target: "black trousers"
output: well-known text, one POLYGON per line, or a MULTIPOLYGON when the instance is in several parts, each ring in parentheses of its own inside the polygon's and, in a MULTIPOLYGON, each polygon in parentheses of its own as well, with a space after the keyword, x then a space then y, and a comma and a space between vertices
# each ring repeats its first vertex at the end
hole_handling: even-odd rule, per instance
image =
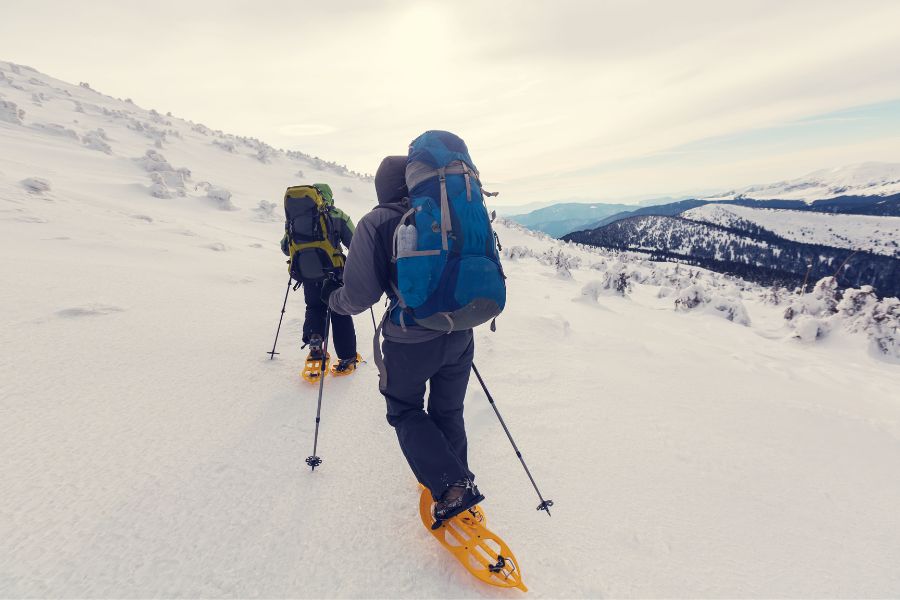
MULTIPOLYGON (((303 344, 308 343, 311 336, 317 334, 324 337, 327 306, 321 299, 322 281, 316 281, 304 280, 302 285, 306 306, 305 319, 303 327, 303 344)), ((342 315, 332 312, 330 317, 331 323, 331 332, 329 346, 333 346, 339 359, 355 358, 357 351, 356 336, 352 317, 348 315, 342 315)))
POLYGON ((387 374, 387 386, 383 393, 387 402, 387 421, 395 428, 401 449, 418 481, 431 491, 436 501, 451 484, 464 479, 475 480, 467 462, 467 441, 463 413, 463 405, 474 354, 474 342, 471 329, 440 336, 427 342, 408 344, 385 341, 382 346, 387 374), (426 381, 429 386, 427 412, 425 408, 426 381))

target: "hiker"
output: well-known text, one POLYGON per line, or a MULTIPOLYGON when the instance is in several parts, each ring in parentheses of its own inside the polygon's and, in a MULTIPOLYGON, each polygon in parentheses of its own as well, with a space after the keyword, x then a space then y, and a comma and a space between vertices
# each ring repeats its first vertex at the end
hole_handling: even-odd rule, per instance
MULTIPOLYGON (((475 476, 467 465, 467 440, 462 409, 474 354, 473 327, 499 313, 505 300, 505 286, 475 169, 465 170, 464 184, 462 162, 457 161, 445 170, 458 178, 444 189, 444 176, 439 177, 442 188, 438 192, 438 171, 406 156, 388 156, 382 161, 374 178, 378 205, 360 220, 345 268, 343 286, 337 281, 325 281, 322 294, 334 314, 358 314, 378 301, 384 292, 392 302, 379 330, 384 330, 383 364, 380 364, 380 390, 386 399, 388 423, 395 428, 401 449, 418 481, 431 492, 434 503, 432 510, 435 520, 444 520, 473 507, 484 499, 474 483, 475 476), (503 287, 500 303, 483 302, 476 309, 468 304, 463 311, 434 313, 434 321, 408 317, 411 313, 398 293, 398 265, 394 252, 410 240, 403 241, 404 230, 397 227, 417 210, 409 210, 407 178, 412 175, 415 185, 434 185, 433 198, 446 198, 448 189, 463 196, 460 202, 472 211, 479 210, 477 217, 460 217, 480 220, 469 236, 472 244, 479 240, 474 254, 491 252, 493 267, 480 267, 484 272, 469 276, 478 280, 478 292, 503 287), (473 190, 477 190, 479 204, 471 203, 473 190), (426 383, 429 385, 428 407, 425 412, 426 383), (485 317, 483 308, 490 304, 492 312, 485 317), (483 282, 500 282, 486 288, 483 282), (494 268, 493 276, 483 269, 494 268)), ((440 245, 442 235, 453 251, 462 253, 463 225, 459 234, 449 232, 450 217, 440 219, 447 225, 443 229, 431 215, 441 215, 440 207, 424 215, 429 222, 425 234, 434 237, 440 245)), ((465 144, 459 138, 446 132, 427 132, 412 142, 411 157, 417 144, 444 143, 457 149, 447 156, 463 157, 470 161, 465 144)), ((436 250, 417 252, 414 238, 411 254, 400 251, 400 261, 404 256, 430 256, 440 253, 436 250)), ((417 283, 428 284, 429 273, 419 274, 412 279, 417 283)), ((377 332, 374 351, 377 365, 381 353, 378 351, 379 337, 377 332)), ((414 226, 402 225, 418 235, 414 226)))
MULTIPOLYGON (((327 327, 326 320, 327 307, 322 298, 323 283, 341 279, 345 259, 340 245, 349 248, 354 232, 354 226, 349 216, 334 206, 333 194, 329 184, 318 184, 289 187, 285 195, 285 233, 281 241, 282 252, 289 258, 291 276, 302 285, 306 307, 302 341, 304 346, 310 348, 302 374, 307 381, 316 382, 322 374, 327 374, 330 362, 330 352, 326 354, 323 345, 327 327)), ((330 368, 333 375, 340 376, 352 374, 361 359, 357 352, 355 330, 351 316, 333 313, 330 316, 330 336, 339 361, 330 368)))

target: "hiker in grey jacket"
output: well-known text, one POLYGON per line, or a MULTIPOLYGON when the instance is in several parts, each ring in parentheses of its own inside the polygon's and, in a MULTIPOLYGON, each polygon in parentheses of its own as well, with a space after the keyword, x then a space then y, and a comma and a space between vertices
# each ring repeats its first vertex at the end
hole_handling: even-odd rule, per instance
MULTIPOLYGON (((379 364, 380 390, 387 402, 387 421, 395 428, 402 451, 418 481, 430 490, 436 503, 434 511, 436 518, 475 505, 474 498, 481 499, 467 462, 467 443, 463 415, 463 404, 474 354, 474 342, 471 328, 449 333, 427 329, 409 322, 404 328, 390 320, 387 312, 382 322, 385 340, 383 344, 383 364, 379 364), (429 386, 428 408, 425 412, 426 382, 429 386)), ((376 174, 375 183, 378 205, 358 222, 345 266, 342 288, 339 282, 327 282, 321 293, 334 313, 355 315, 367 310, 385 294, 391 299, 391 307, 396 306, 396 295, 392 289, 397 280, 396 267, 392 259, 393 236, 403 214, 408 193, 405 180, 406 156, 391 156, 383 160, 376 174)), ((378 363, 380 339, 376 333, 374 352, 378 363)))

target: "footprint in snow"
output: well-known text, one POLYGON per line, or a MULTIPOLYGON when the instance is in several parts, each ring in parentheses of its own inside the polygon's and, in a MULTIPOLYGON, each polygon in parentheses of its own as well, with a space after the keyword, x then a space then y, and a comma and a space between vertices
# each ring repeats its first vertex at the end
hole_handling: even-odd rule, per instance
POLYGON ((76 318, 90 316, 99 316, 111 314, 124 311, 124 309, 116 306, 99 304, 84 305, 86 306, 68 308, 57 311, 56 315, 63 318, 76 318))
POLYGON ((223 243, 219 242, 215 242, 210 244, 204 246, 204 247, 214 251, 219 252, 227 251, 229 249, 223 243))

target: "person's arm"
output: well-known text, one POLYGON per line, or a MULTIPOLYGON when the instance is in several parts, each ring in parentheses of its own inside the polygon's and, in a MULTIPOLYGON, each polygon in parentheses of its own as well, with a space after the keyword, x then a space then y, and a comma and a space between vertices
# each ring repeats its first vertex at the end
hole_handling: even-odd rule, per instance
POLYGON ((377 242, 376 222, 384 217, 379 213, 385 213, 389 211, 374 211, 362 219, 352 235, 353 243, 344 266, 343 279, 343 286, 332 293, 328 299, 329 306, 335 313, 354 315, 363 312, 378 301, 387 288, 390 270, 389 260, 383 248, 377 242))
POLYGON ((349 249, 355 230, 351 217, 339 209, 334 208, 335 217, 339 220, 340 226, 338 227, 340 235, 340 240, 344 247, 349 249))
POLYGON ((283 237, 280 243, 281 249, 285 256, 290 256, 289 245, 290 243, 289 234, 287 230, 287 223, 285 226, 285 232, 283 237))

